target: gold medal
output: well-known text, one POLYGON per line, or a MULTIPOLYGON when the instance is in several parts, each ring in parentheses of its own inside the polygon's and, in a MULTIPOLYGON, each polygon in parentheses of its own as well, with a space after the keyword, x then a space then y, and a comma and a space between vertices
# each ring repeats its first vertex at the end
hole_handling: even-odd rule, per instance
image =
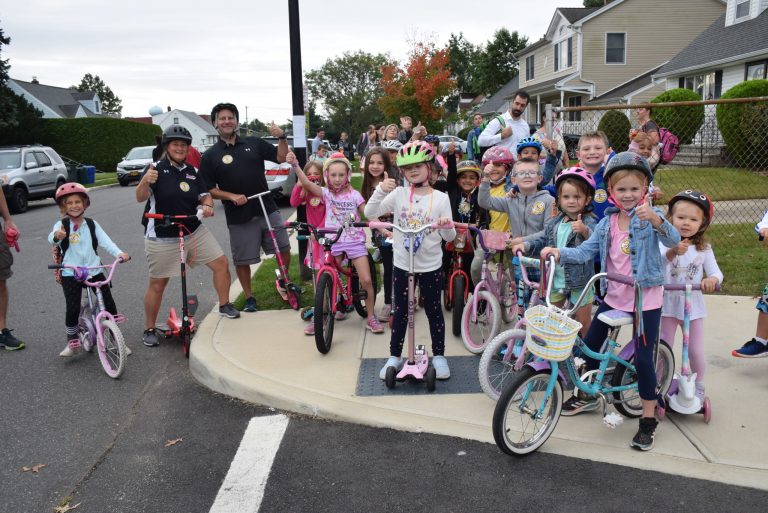
POLYGON ((531 213, 534 215, 538 215, 544 212, 545 206, 544 202, 538 201, 532 206, 532 208, 531 213))
POLYGON ((625 254, 628 255, 630 254, 630 247, 629 238, 625 238, 627 239, 622 240, 620 247, 621 251, 625 254))
POLYGON ((222 158, 222 162, 225 164, 231 164, 233 161, 233 157, 230 155, 224 155, 222 158))
POLYGON ((179 183, 179 185, 180 189, 184 192, 188 192, 190 189, 190 187, 188 183, 183 181, 179 183))
POLYGON ((595 202, 600 203, 604 203, 607 199, 607 194, 605 190, 603 189, 598 189, 595 194, 595 202))

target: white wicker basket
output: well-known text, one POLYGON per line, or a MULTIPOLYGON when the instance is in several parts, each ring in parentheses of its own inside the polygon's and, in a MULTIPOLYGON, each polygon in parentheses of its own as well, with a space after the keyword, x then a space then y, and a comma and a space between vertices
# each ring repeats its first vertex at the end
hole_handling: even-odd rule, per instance
POLYGON ((525 316, 527 322, 526 339, 526 346, 530 352, 536 356, 547 360, 562 361, 569 357, 579 331, 582 327, 581 323, 565 315, 558 308, 548 308, 542 304, 526 309, 525 316))

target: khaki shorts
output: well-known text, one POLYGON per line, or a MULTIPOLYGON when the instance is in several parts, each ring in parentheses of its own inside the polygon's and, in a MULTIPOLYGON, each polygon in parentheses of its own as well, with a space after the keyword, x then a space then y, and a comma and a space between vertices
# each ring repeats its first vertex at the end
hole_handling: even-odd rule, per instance
POLYGON ((11 269, 13 262, 13 256, 5 238, 2 225, 0 225, 0 281, 4 281, 10 278, 13 273, 11 269))
MULTIPOLYGON (((151 278, 167 278, 180 276, 179 244, 177 239, 165 239, 157 240, 145 239, 145 252, 149 266, 149 273, 151 278)), ((225 254, 213 234, 202 224, 193 234, 184 237, 186 265, 193 267, 200 265, 205 265, 225 254)))

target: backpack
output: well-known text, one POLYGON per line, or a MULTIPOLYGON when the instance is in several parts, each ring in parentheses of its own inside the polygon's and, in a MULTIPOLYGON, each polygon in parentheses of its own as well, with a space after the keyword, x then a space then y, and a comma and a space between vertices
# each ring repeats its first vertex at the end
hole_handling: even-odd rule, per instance
MULTIPOLYGON (((70 225, 70 217, 66 217, 61 220, 62 228, 65 230, 66 236, 58 245, 54 244, 52 247, 52 257, 53 263, 59 265, 63 262, 64 256, 69 247, 70 225)), ((88 227, 92 241, 92 246, 95 253, 97 253, 98 243, 95 227, 95 222, 90 218, 84 218, 85 223, 88 227)), ((61 269, 56 269, 54 272, 55 279, 57 283, 61 283, 61 269)))
POLYGON ((667 129, 659 127, 659 134, 660 158, 660 164, 667 164, 675 158, 679 150, 679 140, 677 136, 667 129))
MULTIPOLYGON (((479 142, 479 136, 485 129, 491 120, 489 120, 480 125, 480 133, 472 140, 473 146, 473 153, 475 156, 476 160, 481 160, 484 153, 491 146, 485 147, 480 147, 479 142)), ((506 127, 506 123, 502 115, 497 115, 494 119, 498 120, 500 124, 500 130, 506 127)))

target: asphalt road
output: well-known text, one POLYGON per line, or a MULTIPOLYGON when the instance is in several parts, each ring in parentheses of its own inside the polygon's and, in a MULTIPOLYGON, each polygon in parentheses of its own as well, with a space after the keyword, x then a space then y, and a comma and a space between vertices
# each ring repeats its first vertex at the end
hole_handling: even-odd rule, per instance
MULTIPOLYGON (((118 268, 113 291, 119 309, 129 316, 122 328, 132 350, 124 376, 114 382, 103 373, 95 355, 81 355, 65 360, 57 356, 65 343, 63 296, 46 267, 51 257, 46 238, 59 213, 52 201, 34 202, 28 212, 14 217, 24 236, 9 285, 11 297, 9 325, 28 344, 25 350, 13 353, 0 351, 0 513, 51 512, 59 503, 79 504, 76 513, 130 512, 201 513, 210 511, 251 418, 276 412, 210 392, 193 381, 178 343, 170 341, 157 348, 146 348, 139 342, 143 325, 142 300, 147 274, 142 248, 141 206, 134 201, 133 188, 113 187, 92 192, 93 205, 88 212, 134 260, 118 268), (37 471, 22 472, 22 468, 43 464, 37 471)), ((377 429, 292 415, 271 469, 259 511, 266 512, 515 511, 755 511, 764 511, 768 493, 542 453, 522 459, 508 458, 491 445, 459 439, 377 429)), ((215 300, 206 269, 190 271, 190 289, 199 295, 201 316, 211 310, 215 300)), ((206 222, 229 252, 222 208, 217 205, 215 217, 206 222)), ((167 292, 162 311, 179 302, 179 285, 174 282, 167 292)))

